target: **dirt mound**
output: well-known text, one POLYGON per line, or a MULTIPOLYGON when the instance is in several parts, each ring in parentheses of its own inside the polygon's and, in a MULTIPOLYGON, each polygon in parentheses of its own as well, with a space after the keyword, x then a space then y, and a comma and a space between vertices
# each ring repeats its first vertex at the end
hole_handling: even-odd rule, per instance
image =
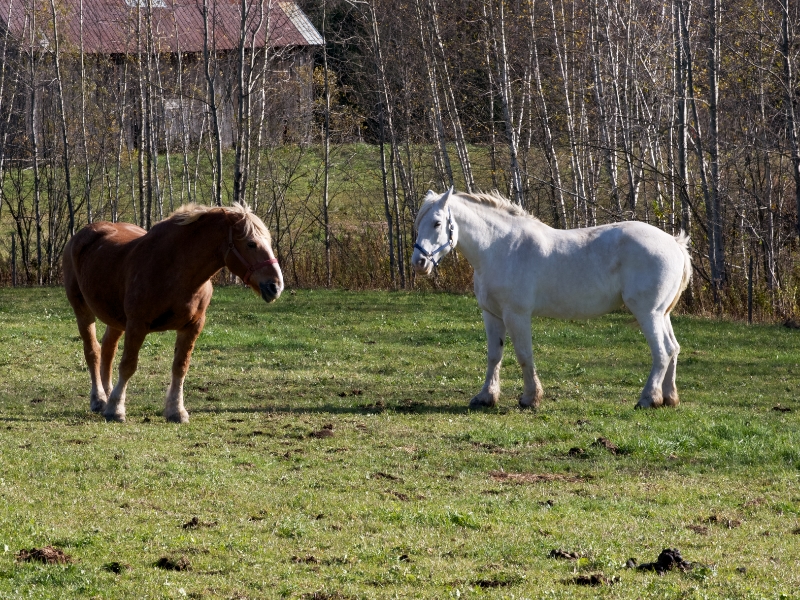
POLYGON ((71 564, 76 562, 72 557, 61 550, 52 546, 46 546, 42 548, 21 549, 15 556, 17 562, 41 562, 47 564, 71 564))
POLYGON ((581 575, 567 581, 566 583, 577 585, 592 586, 597 586, 610 585, 616 582, 617 578, 612 577, 612 578, 607 577, 601 573, 594 573, 596 574, 585 575, 581 575))
POLYGON ((576 483, 592 478, 589 476, 572 475, 553 473, 545 473, 541 474, 531 473, 510 473, 503 471, 490 471, 489 476, 493 479, 504 482, 525 484, 530 483, 551 482, 556 481, 576 483))
POLYGON ((679 569, 683 571, 687 571, 693 569, 693 563, 688 562, 683 559, 678 549, 673 549, 667 548, 662 551, 655 562, 639 564, 636 568, 643 571, 654 571, 661 575, 673 569, 679 569))
POLYGON ((615 444, 608 439, 604 437, 598 437, 592 444, 592 446, 605 448, 607 450, 611 453, 616 455, 620 453, 620 448, 615 444))
POLYGON ((155 564, 156 567, 167 570, 180 571, 187 571, 191 570, 191 566, 188 560, 185 556, 175 557, 162 556, 155 564))

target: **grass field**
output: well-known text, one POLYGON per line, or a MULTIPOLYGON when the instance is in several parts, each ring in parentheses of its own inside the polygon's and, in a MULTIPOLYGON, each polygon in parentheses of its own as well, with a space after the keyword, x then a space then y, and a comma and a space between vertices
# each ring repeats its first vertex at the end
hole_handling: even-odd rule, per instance
POLYGON ((641 411, 632 409, 650 365, 648 348, 630 315, 622 313, 591 321, 534 320, 534 349, 546 399, 536 413, 515 408, 523 383, 509 347, 504 368, 504 395, 499 409, 471 413, 465 405, 483 382, 486 346, 479 311, 472 296, 425 293, 295 291, 267 306, 248 291, 232 287, 217 289, 187 379, 188 425, 166 424, 161 416, 175 334, 150 335, 128 392, 128 423, 108 424, 88 411, 89 382, 73 317, 62 289, 0 289, 0 598, 648 598, 800 598, 800 332, 776 326, 752 326, 684 317, 673 318, 682 353, 677 376, 684 403, 676 410, 641 411), (660 574, 625 567, 627 561, 654 562, 663 548, 677 548, 693 568, 660 574), (23 551, 50 545, 72 557, 70 564, 26 563, 23 551), (578 584, 596 573, 609 583, 597 587, 578 584))

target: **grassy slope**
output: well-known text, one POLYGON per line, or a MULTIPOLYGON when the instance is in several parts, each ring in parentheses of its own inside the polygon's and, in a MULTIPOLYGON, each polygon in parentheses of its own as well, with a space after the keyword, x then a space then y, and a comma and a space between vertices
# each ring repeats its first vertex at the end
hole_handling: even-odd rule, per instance
POLYGON ((800 353, 797 331, 678 317, 673 322, 683 349, 678 376, 684 402, 678 410, 634 411, 633 406, 650 364, 645 342, 628 314, 584 322, 534 321, 535 350, 546 397, 539 413, 516 409, 521 373, 508 353, 502 408, 476 414, 465 407, 483 381, 485 354, 482 323, 473 297, 441 294, 296 291, 269 307, 241 288, 217 289, 187 380, 188 426, 169 425, 160 418, 174 334, 149 336, 129 391, 128 424, 108 424, 88 412, 88 380, 72 314, 60 288, 27 290, 0 289, 0 597, 392 598, 397 597, 595 598, 798 597, 800 549, 800 407, 797 402, 800 353), (628 557, 651 562, 665 546, 679 548, 685 559, 705 564, 689 573, 649 574, 622 568, 628 557), (13 557, 20 549, 55 544, 80 561, 69 567, 17 563, 13 557), (620 578, 612 587, 588 588, 568 583, 578 574, 599 572, 620 578), (191 572, 164 571, 153 565, 161 557, 187 557, 191 572), (490 476, 498 472, 550 475, 551 481, 515 483, 490 476), (556 547, 584 555, 579 562, 547 558, 556 547), (600 435, 620 446, 620 455, 592 445, 600 435), (114 560, 131 566, 118 575, 103 568, 114 560), (182 528, 195 516, 199 527, 182 528), (773 411, 778 402, 793 412, 773 411))

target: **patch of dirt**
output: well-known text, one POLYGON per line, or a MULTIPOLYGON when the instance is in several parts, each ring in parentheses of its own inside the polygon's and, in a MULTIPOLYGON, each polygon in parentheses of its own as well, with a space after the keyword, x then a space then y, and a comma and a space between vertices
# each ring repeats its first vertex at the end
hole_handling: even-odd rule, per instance
POLYGON ((291 561, 296 563, 313 564, 318 564, 320 561, 313 555, 308 554, 304 557, 294 556, 291 557, 291 561))
POLYGON ((577 560, 583 557, 575 552, 566 551, 561 549, 553 549, 548 555, 549 558, 569 560, 577 560))
POLYGON ((363 394, 363 391, 360 389, 353 389, 349 391, 350 392, 346 391, 340 392, 338 395, 343 398, 345 397, 352 396, 359 396, 363 394))
POLYGON ((162 556, 155 564, 156 567, 166 570, 179 571, 191 571, 191 566, 188 560, 185 556, 175 557, 162 556))
POLYGON ((399 492, 392 490, 386 490, 386 493, 393 495, 395 497, 400 500, 404 502, 408 502, 410 500, 409 496, 401 492, 399 492))
POLYGON ((500 579, 479 579, 472 582, 472 585, 485 589, 496 588, 506 586, 513 585, 513 582, 500 579))
POLYGON ((787 413, 785 412, 790 412, 793 410, 789 407, 785 406, 783 406, 779 403, 771 409, 774 411, 787 413))
POLYGON ((588 575, 580 575, 574 578, 568 580, 565 582, 574 585, 593 586, 611 585, 619 580, 616 576, 610 578, 601 573, 595 573, 588 575))
POLYGON ((45 399, 41 398, 35 398, 31 400, 30 401, 31 404, 36 404, 41 403, 45 401, 45 399))
POLYGON ((319 591, 304 593, 299 597, 303 600, 346 600, 351 597, 344 595, 337 591, 331 592, 319 591))
POLYGON ((791 533, 794 535, 800 535, 800 527, 793 529, 791 533))
POLYGON ((687 525, 687 529, 691 530, 700 535, 707 535, 708 533, 708 528, 702 525, 697 525, 693 524, 691 525, 687 525))
POLYGON ((581 482, 591 478, 591 476, 571 475, 555 473, 510 473, 503 471, 490 471, 489 476, 495 480, 505 482, 521 484, 527 484, 559 481, 573 483, 581 482))
POLYGON ((592 446, 597 447, 603 447, 611 453, 615 455, 620 454, 621 452, 619 447, 608 439, 601 436, 596 439, 592 444, 592 446))
POLYGON ((202 527, 213 527, 218 524, 215 522, 201 522, 196 516, 180 526, 184 529, 194 529, 202 527))
POLYGON ((308 434, 308 438, 309 437, 320 439, 328 437, 333 437, 333 423, 328 423, 323 425, 321 429, 312 432, 308 434))
POLYGON ((583 449, 579 447, 572 447, 568 452, 568 456, 573 457, 579 457, 584 455, 586 451, 583 449))
POLYGON ((331 424, 325 424, 320 430, 309 433, 308 436, 314 438, 320 439, 334 436, 333 425, 331 424))
POLYGON ((687 571, 693 568, 693 563, 688 562, 683 559, 678 549, 665 548, 659 555, 655 562, 645 563, 636 566, 637 570, 646 571, 654 571, 660 575, 662 575, 668 571, 675 569, 679 569, 682 571, 687 571))
POLYGON ((119 574, 125 571, 131 570, 131 565, 125 563, 121 563, 117 561, 113 561, 103 565, 103 569, 112 573, 119 574))
POLYGON ((367 478, 380 479, 386 479, 392 481, 398 481, 402 482, 402 478, 383 472, 374 472, 367 478))
POLYGON ((713 515, 704 520, 705 522, 713 525, 721 525, 729 529, 733 529, 741 526, 741 521, 736 519, 732 519, 718 516, 719 515, 713 515))
POLYGON ((77 561, 60 549, 49 545, 42 548, 21 549, 15 556, 16 562, 39 562, 47 564, 71 564, 77 561))
POLYGON ((750 508, 762 506, 766 501, 763 497, 759 497, 751 500, 746 501, 743 505, 745 507, 750 508))

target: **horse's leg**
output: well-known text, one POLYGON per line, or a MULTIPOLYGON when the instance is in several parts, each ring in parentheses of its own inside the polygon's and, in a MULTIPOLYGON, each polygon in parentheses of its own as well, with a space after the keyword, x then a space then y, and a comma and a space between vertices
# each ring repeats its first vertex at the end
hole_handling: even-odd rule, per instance
POLYGON ((115 329, 107 326, 101 343, 100 364, 100 375, 103 389, 105 390, 106 397, 110 396, 113 388, 111 379, 113 362, 117 349, 118 343, 124 332, 123 330, 115 329))
POLYGON ((85 304, 73 305, 80 335, 83 342, 84 354, 90 375, 91 381, 90 408, 92 412, 100 412, 105 408, 107 400, 107 394, 102 385, 100 366, 101 349, 96 337, 96 331, 95 316, 85 304))
POLYGON ((538 408, 543 394, 543 388, 536 372, 533 358, 531 328, 531 315, 510 315, 506 321, 514 347, 517 359, 523 373, 524 385, 523 393, 519 400, 520 408, 538 408))
POLYGON ((187 423, 190 417, 184 407, 183 396, 183 383, 189 367, 191 356, 195 342, 202 329, 205 318, 203 317, 198 322, 192 323, 177 332, 172 369, 172 377, 165 403, 164 416, 168 422, 187 423))
POLYGON ((138 354, 148 332, 146 328, 140 328, 133 326, 129 322, 125 332, 125 339, 123 351, 118 370, 118 380, 111 393, 103 413, 107 421, 125 422, 125 409, 126 389, 128 382, 135 372, 138 364, 138 354))
POLYGON ((669 368, 672 357, 677 351, 677 346, 673 344, 666 327, 664 320, 663 313, 657 312, 651 312, 645 315, 635 315, 639 323, 643 333, 650 347, 653 362, 650 374, 637 404, 641 408, 656 408, 662 406, 663 402, 662 384, 669 368))
POLYGON ((496 405, 500 394, 500 373, 506 329, 503 320, 483 310, 483 317, 487 339, 488 352, 486 380, 481 392, 471 399, 470 408, 492 407, 496 405))
POLYGON ((674 333, 671 323, 670 315, 666 314, 664 317, 665 326, 670 339, 675 349, 671 357, 668 368, 663 380, 662 387, 663 402, 665 406, 674 407, 679 404, 679 396, 676 384, 676 373, 677 361, 680 348, 674 333))

